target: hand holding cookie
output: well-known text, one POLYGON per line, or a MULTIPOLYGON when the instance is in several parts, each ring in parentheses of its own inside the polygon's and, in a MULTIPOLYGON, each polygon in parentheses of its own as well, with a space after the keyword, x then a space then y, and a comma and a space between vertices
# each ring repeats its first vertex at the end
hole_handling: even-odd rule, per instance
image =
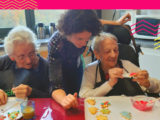
POLYGON ((149 79, 148 81, 149 76, 148 72, 146 70, 142 70, 138 72, 134 75, 135 79, 134 77, 133 81, 137 82, 142 86, 146 87, 147 89, 150 85, 149 79))
POLYGON ((108 71, 109 75, 109 83, 112 88, 117 82, 119 77, 120 78, 123 78, 122 73, 123 75, 123 69, 121 68, 113 68, 108 71))
POLYGON ((28 97, 31 93, 32 92, 32 88, 31 87, 27 85, 22 84, 14 88, 12 88, 13 93, 14 93, 17 98, 24 98, 28 97))

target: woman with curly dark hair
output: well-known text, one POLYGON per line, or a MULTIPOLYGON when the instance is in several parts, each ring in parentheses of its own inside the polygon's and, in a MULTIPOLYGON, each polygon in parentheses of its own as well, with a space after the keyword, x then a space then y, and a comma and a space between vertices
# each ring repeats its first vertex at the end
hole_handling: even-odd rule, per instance
POLYGON ((81 55, 84 51, 88 42, 92 36, 96 36, 97 35, 101 32, 102 24, 116 24, 114 25, 122 24, 126 22, 130 19, 130 15, 128 14, 123 17, 117 21, 111 21, 99 20, 94 11, 90 10, 68 10, 60 19, 57 26, 58 30, 58 31, 53 34, 48 45, 48 49, 49 53, 48 57, 49 61, 49 76, 50 80, 52 83, 50 90, 53 98, 65 108, 68 109, 72 107, 76 107, 78 105, 77 100, 77 94, 79 91, 81 83, 83 72, 83 68, 81 59, 81 55))

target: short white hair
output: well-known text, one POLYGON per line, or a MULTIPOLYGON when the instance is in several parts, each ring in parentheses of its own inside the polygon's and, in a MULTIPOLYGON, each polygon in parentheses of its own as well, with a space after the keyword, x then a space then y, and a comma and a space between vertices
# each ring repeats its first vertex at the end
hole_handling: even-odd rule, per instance
POLYGON ((116 36, 110 33, 102 32, 101 31, 100 35, 99 35, 95 37, 94 38, 92 42, 92 47, 91 45, 92 49, 93 50, 94 50, 98 52, 99 52, 100 44, 103 40, 110 39, 112 39, 116 41, 117 43, 118 40, 116 36))
POLYGON ((14 28, 9 32, 7 37, 5 37, 4 42, 4 47, 6 54, 11 55, 13 51, 15 44, 13 43, 20 42, 25 42, 33 44, 34 48, 35 46, 35 50, 37 49, 36 42, 37 38, 36 40, 36 35, 28 28, 24 26, 18 26, 14 28))

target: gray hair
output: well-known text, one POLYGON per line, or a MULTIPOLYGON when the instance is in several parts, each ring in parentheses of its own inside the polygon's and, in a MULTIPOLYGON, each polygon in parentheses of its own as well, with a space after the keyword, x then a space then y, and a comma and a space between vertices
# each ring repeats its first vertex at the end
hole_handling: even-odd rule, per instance
POLYGON ((112 39, 116 41, 118 41, 117 37, 114 35, 110 33, 107 33, 104 32, 100 33, 100 35, 95 37, 94 38, 92 44, 92 50, 94 50, 98 52, 99 50, 100 44, 102 41, 108 39, 106 38, 111 39, 112 39))
POLYGON ((32 43, 35 48, 36 51, 37 49, 36 42, 37 38, 36 40, 36 35, 28 28, 24 26, 18 26, 14 28, 9 32, 7 37, 5 37, 4 42, 4 47, 6 54, 11 55, 12 53, 16 42, 23 42, 32 43))

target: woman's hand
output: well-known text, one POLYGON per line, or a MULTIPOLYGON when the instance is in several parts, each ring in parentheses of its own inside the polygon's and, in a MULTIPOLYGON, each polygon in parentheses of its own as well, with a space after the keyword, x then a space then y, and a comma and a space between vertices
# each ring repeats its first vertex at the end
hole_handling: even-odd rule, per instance
POLYGON ((122 73, 123 75, 123 69, 121 68, 111 68, 113 69, 109 69, 108 74, 109 72, 109 83, 112 88, 117 82, 119 77, 120 78, 123 78, 122 73))
POLYGON ((77 97, 77 93, 74 93, 74 95, 70 94, 69 94, 63 98, 63 100, 61 102, 62 107, 66 109, 75 108, 77 108, 78 104, 77 97))
POLYGON ((31 87, 27 85, 22 84, 14 88, 12 88, 12 90, 16 97, 20 98, 24 98, 28 97, 31 93, 32 92, 32 88, 31 87))
POLYGON ((128 13, 126 14, 119 19, 118 18, 117 23, 120 23, 118 24, 122 25, 127 22, 131 20, 131 15, 128 13))
POLYGON ((142 86, 146 87, 147 89, 150 85, 149 79, 148 81, 149 76, 148 72, 146 70, 142 70, 138 72, 137 73, 134 77, 136 77, 132 80, 136 82, 137 82, 142 86))
POLYGON ((0 89, 0 105, 6 104, 7 100, 7 95, 4 91, 0 89))

